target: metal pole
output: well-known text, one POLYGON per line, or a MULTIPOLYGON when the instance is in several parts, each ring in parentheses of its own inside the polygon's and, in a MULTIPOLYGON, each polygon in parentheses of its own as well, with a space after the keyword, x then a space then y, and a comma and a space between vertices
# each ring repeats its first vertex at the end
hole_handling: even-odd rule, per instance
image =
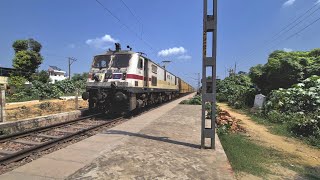
POLYGON ((203 19, 203 48, 202 71, 202 93, 201 91, 202 97, 202 105, 201 130, 201 148, 205 148, 205 123, 206 119, 205 114, 206 113, 204 104, 206 103, 204 97, 204 96, 206 93, 206 68, 205 61, 207 45, 206 41, 207 41, 206 21, 207 17, 207 0, 204 0, 203 19))
MULTIPOLYGON (((217 0, 215 0, 213 1, 213 5, 214 13, 213 11, 214 23, 214 27, 212 41, 213 41, 212 48, 212 55, 214 63, 214 65, 212 68, 212 86, 213 100, 212 105, 211 125, 211 130, 212 128, 214 135, 216 131, 216 66, 217 48, 217 0)), ((211 137, 211 145, 212 149, 215 149, 215 134, 212 139, 211 137)))
POLYGON ((71 58, 68 58, 68 68, 69 80, 71 79, 71 58))
POLYGON ((203 44, 202 77, 202 107, 201 140, 201 148, 205 148, 205 139, 210 137, 211 143, 210 149, 215 149, 215 128, 216 116, 215 118, 216 110, 216 57, 217 53, 216 49, 217 43, 217 0, 213 0, 213 14, 209 16, 207 10, 208 0, 204 0, 203 29, 203 44), (211 122, 210 128, 206 128, 206 115, 205 117, 206 111, 206 103, 212 104, 211 115, 211 122), (212 33, 212 53, 211 57, 207 57, 207 35, 208 31, 212 33), (211 72, 211 80, 207 80, 207 68, 210 68, 211 72))
POLYGON ((75 102, 75 109, 78 110, 79 108, 78 99, 79 93, 79 89, 76 89, 76 93, 75 102))
POLYGON ((1 110, 0 115, 1 117, 0 122, 5 122, 6 120, 5 105, 5 90, 3 89, 1 89, 0 100, 0 112, 1 110))
POLYGON ((197 89, 199 93, 200 87, 200 73, 196 73, 198 74, 198 87, 197 88, 199 89, 197 89))
POLYGON ((68 62, 69 76, 69 81, 71 78, 71 66, 76 60, 77 62, 77 59, 70 57, 68 57, 68 62))

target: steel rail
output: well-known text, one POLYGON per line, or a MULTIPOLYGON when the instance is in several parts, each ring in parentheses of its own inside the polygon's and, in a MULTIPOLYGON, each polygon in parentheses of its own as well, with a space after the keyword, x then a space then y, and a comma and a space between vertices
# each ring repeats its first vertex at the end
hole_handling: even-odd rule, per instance
POLYGON ((120 120, 124 118, 120 117, 94 126, 84 129, 81 130, 74 133, 63 136, 61 138, 55 139, 52 140, 26 149, 16 152, 12 154, 7 155, 1 158, 0 159, 0 164, 7 164, 20 160, 33 154, 34 153, 46 150, 57 145, 61 143, 63 143, 72 139, 76 136, 86 133, 86 132, 101 128, 102 127, 111 124, 120 120))
POLYGON ((0 143, 5 142, 11 139, 18 138, 19 138, 30 135, 31 134, 40 132, 48 130, 53 128, 57 128, 63 126, 76 123, 83 120, 97 116, 103 114, 101 113, 97 113, 99 114, 95 114, 78 118, 70 121, 68 121, 57 123, 47 126, 36 128, 20 132, 7 135, 1 136, 0 137, 0 143))

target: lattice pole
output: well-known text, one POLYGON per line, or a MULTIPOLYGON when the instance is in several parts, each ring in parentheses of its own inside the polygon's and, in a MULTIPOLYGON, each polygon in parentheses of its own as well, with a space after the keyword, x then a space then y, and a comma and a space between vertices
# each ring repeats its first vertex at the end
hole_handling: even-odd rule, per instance
POLYGON ((202 73, 202 117, 201 130, 202 128, 201 135, 201 148, 205 148, 205 138, 211 138, 211 144, 210 148, 215 150, 215 130, 216 116, 215 118, 216 110, 216 61, 217 47, 216 49, 217 43, 217 0, 213 0, 213 14, 208 15, 208 0, 204 0, 204 5, 203 28, 203 60, 202 73), (206 103, 212 103, 211 116, 211 120, 210 127, 206 127, 206 103), (212 42, 212 55, 208 57, 207 54, 207 33, 212 33, 212 41, 208 40, 210 42, 212 42), (211 80, 207 79, 207 69, 211 74, 211 80))

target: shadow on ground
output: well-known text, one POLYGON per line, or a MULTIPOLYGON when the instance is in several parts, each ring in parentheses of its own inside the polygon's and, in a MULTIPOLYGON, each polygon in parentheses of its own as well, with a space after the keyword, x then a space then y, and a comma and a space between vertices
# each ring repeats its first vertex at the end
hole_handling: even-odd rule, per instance
POLYGON ((148 135, 138 133, 134 133, 123 131, 110 130, 105 133, 106 134, 116 134, 121 135, 132 136, 142 138, 158 141, 174 144, 188 147, 200 149, 200 145, 193 144, 185 142, 182 142, 174 140, 169 139, 169 137, 160 137, 148 135))

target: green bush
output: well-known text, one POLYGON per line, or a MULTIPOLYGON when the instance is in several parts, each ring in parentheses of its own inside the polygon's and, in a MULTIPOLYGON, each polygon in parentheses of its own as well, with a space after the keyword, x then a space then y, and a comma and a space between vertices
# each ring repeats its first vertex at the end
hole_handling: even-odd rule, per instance
POLYGON ((296 135, 300 137, 306 137, 313 142, 317 142, 320 143, 320 141, 315 141, 311 139, 320 138, 320 76, 313 76, 301 82, 291 87, 292 88, 275 90, 271 92, 267 102, 266 103, 264 109, 265 114, 269 121, 279 123, 288 123, 290 131, 296 135))
POLYGON ((192 98, 188 100, 185 100, 179 103, 181 104, 196 105, 202 105, 202 103, 201 96, 197 95, 192 98))
POLYGON ((231 106, 232 106, 236 108, 242 108, 248 106, 252 106, 254 102, 254 98, 256 94, 256 91, 252 84, 250 79, 247 75, 241 74, 242 75, 237 75, 231 76, 217 82, 217 100, 221 102, 226 102, 231 106))
POLYGON ((34 95, 38 95, 39 99, 46 99, 57 98, 63 95, 63 91, 56 86, 55 84, 43 83, 39 81, 35 81, 32 83, 31 94, 34 95))
POLYGON ((281 89, 272 91, 270 95, 266 104, 265 108, 267 112, 274 110, 278 111, 282 113, 303 113, 305 114, 310 113, 314 113, 320 111, 319 106, 320 108, 320 76, 313 76, 300 83, 295 85, 291 88, 287 89, 281 89))
POLYGON ((54 84, 54 86, 56 86, 61 92, 65 94, 66 93, 71 93, 75 92, 76 88, 76 87, 73 81, 69 80, 62 80, 64 81, 59 81, 54 84))
POLYGON ((294 114, 290 116, 292 119, 290 122, 290 127, 293 133, 294 133, 297 135, 307 137, 315 137, 320 138, 320 115, 306 116, 303 114, 294 114))

